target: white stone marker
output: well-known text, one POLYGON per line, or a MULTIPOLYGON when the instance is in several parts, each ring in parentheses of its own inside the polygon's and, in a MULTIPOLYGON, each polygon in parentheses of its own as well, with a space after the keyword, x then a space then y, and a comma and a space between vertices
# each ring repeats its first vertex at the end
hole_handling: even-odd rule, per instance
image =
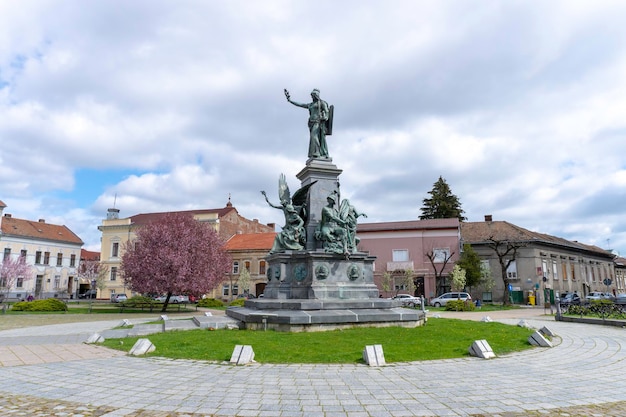
POLYGON ((95 333, 91 335, 84 343, 89 344, 100 343, 104 342, 105 338, 98 333, 95 333))
POLYGON ((550 341, 547 340, 542 334, 537 331, 535 331, 528 339, 529 343, 535 346, 546 347, 553 347, 553 346, 550 341))
POLYGON ((242 365, 250 363, 254 360, 254 353, 252 347, 249 345, 236 345, 231 356, 230 363, 237 365, 242 365))
POLYGON ((469 351, 470 355, 473 356, 485 359, 495 358, 496 356, 492 349, 486 340, 477 340, 470 346, 469 351))
POLYGON ((142 338, 137 340, 137 341, 134 345, 129 352, 129 355, 137 356, 152 352, 155 350, 155 347, 149 339, 142 338))
POLYGON ((378 344, 379 345, 367 345, 363 351, 363 358, 366 363, 370 366, 385 366, 386 362, 384 356, 382 345, 378 344))

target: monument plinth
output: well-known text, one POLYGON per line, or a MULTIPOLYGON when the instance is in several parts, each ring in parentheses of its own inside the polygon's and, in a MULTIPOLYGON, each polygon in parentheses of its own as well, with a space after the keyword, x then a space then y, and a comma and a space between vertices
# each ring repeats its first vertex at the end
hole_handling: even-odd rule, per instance
POLYGON ((313 103, 305 104, 292 102, 286 89, 284 93, 291 104, 309 109, 309 128, 310 132, 309 157, 304 168, 296 175, 302 184, 292 197, 286 179, 282 173, 279 179, 280 206, 272 204, 263 190, 262 194, 270 206, 282 210, 285 216, 285 226, 277 235, 270 253, 266 258, 267 284, 262 298, 247 300, 244 307, 229 307, 225 314, 240 321, 244 329, 274 329, 284 331, 313 331, 360 326, 395 326, 414 327, 424 323, 425 311, 402 308, 399 301, 379 298, 379 291, 374 282, 374 257, 357 250, 358 239, 356 235, 357 219, 362 216, 348 200, 340 197, 339 175, 343 172, 332 161, 327 151, 326 138, 332 131, 333 107, 320 99, 318 89, 312 92, 313 103))

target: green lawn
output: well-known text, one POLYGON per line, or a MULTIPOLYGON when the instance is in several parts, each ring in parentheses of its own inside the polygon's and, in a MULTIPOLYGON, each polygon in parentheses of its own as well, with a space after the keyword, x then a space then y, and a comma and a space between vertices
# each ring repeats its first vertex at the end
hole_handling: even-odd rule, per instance
MULTIPOLYGON (((158 356, 171 358, 216 361, 228 361, 235 345, 251 345, 255 353, 255 361, 263 363, 362 363, 362 350, 366 345, 381 344, 387 363, 468 357, 468 349, 475 340, 486 339, 497 355, 531 348, 527 340, 533 330, 491 322, 483 322, 448 319, 430 319, 425 326, 409 329, 396 327, 382 328, 360 328, 323 332, 291 333, 270 331, 214 330, 171 331, 147 336, 157 349, 148 356, 158 356)), ((109 347, 129 351, 138 337, 123 339, 106 339, 104 345, 109 347)))

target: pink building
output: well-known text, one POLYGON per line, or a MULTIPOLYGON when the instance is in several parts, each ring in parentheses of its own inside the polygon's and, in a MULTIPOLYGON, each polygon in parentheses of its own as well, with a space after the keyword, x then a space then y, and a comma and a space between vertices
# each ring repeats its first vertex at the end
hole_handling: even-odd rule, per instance
POLYGON ((357 235, 360 240, 358 247, 359 251, 368 252, 377 258, 374 265, 374 279, 383 297, 390 297, 398 293, 409 293, 411 289, 407 282, 407 276, 413 281, 415 288, 414 295, 423 296, 428 299, 449 291, 451 282, 449 274, 459 258, 460 248, 460 224, 458 218, 371 223, 358 224, 357 235), (385 274, 392 279, 389 291, 383 291, 383 282, 385 274))

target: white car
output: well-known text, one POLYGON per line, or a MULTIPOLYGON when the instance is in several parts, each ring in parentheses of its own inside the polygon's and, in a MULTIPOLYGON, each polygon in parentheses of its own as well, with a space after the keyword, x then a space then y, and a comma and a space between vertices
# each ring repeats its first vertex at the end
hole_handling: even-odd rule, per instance
POLYGON ((463 301, 470 300, 471 302, 471 297, 468 293, 464 292, 451 292, 442 294, 438 297, 434 298, 430 301, 430 305, 436 307, 441 307, 446 305, 448 301, 463 300, 463 301))
MULTIPOLYGON (((183 303, 189 303, 189 297, 185 295, 171 295, 169 302, 170 303, 174 304, 183 303)), ((167 295, 163 295, 161 296, 155 297, 154 300, 158 302, 165 302, 167 298, 167 295)))
POLYGON ((403 306, 414 307, 421 306, 421 298, 409 295, 410 294, 398 294, 391 299, 395 300, 399 300, 401 301, 403 306))
POLYGON ((112 294, 110 300, 114 303, 118 303, 122 302, 127 301, 128 297, 124 293, 120 293, 118 294, 112 294))

